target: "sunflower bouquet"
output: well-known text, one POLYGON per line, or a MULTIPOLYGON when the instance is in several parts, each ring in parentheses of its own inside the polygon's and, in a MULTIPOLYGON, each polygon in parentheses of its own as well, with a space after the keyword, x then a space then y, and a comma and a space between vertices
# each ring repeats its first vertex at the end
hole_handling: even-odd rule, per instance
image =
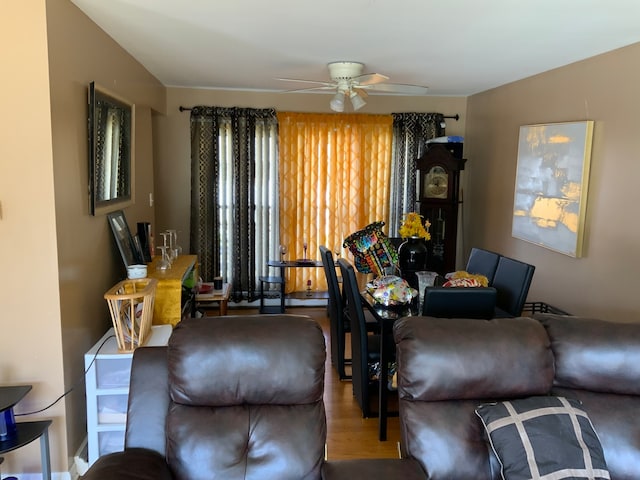
POLYGON ((419 214, 415 212, 405 213, 399 232, 400 236, 403 238, 416 237, 420 237, 427 241, 431 239, 431 236, 429 232, 430 222, 427 220, 423 221, 423 217, 419 214))

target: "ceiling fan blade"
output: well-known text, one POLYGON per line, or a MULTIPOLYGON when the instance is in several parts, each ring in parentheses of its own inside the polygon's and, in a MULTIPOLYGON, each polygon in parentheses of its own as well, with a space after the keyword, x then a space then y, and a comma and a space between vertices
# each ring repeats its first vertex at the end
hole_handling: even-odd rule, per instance
POLYGON ((364 88, 370 92, 380 92, 396 94, 415 95, 423 95, 427 93, 429 87, 405 84, 383 83, 378 84, 366 85, 360 85, 355 88, 364 88))
POLYGON ((353 78, 353 81, 360 85, 369 85, 378 84, 384 82, 390 78, 382 74, 374 73, 369 74, 364 74, 353 78))
POLYGON ((298 89, 284 90, 279 93, 295 93, 304 92, 317 91, 324 90, 329 91, 327 90, 335 91, 336 87, 335 85, 330 84, 328 85, 322 85, 314 87, 302 88, 298 89))
POLYGON ((336 84, 332 82, 321 81, 309 80, 302 79, 282 78, 277 78, 277 80, 289 82, 306 83, 314 84, 319 85, 335 88, 336 84))

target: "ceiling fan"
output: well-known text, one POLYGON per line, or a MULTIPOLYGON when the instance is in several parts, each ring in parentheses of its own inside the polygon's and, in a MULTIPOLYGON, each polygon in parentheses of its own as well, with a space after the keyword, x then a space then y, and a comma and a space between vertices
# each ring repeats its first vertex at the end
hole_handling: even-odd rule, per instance
POLYGON ((377 92, 410 95, 424 95, 429 87, 413 85, 390 83, 385 83, 390 77, 377 73, 363 74, 364 64, 359 62, 346 61, 330 62, 328 66, 331 82, 285 78, 277 79, 283 81, 313 84, 317 86, 285 91, 284 93, 323 90, 336 90, 335 94, 330 102, 330 107, 334 112, 344 112, 345 98, 349 97, 353 110, 361 109, 366 103, 365 99, 369 92, 377 92))

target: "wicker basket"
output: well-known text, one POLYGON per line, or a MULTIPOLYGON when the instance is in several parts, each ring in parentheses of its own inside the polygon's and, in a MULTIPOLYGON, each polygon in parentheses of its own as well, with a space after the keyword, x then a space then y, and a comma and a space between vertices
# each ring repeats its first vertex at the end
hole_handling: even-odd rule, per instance
POLYGON ((116 335, 119 352, 132 352, 136 348, 145 344, 150 336, 156 287, 158 282, 156 279, 144 278, 145 279, 127 280, 121 281, 103 295, 108 303, 116 335))

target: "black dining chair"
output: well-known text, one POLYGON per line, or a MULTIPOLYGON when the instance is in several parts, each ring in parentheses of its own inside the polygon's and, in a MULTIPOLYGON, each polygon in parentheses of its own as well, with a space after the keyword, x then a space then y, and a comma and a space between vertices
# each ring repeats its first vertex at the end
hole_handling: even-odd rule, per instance
POLYGON ((426 287, 424 294, 424 299, 422 315, 427 316, 445 318, 465 318, 490 319, 494 317, 497 293, 496 289, 492 287, 426 287))
POLYGON ((380 334, 370 334, 366 329, 364 308, 362 303, 353 265, 343 258, 339 258, 338 263, 340 268, 347 307, 346 311, 349 318, 351 329, 352 382, 354 395, 362 411, 364 419, 375 416, 370 406, 373 393, 377 394, 376 385, 380 382, 372 381, 370 377, 370 366, 380 362, 380 334))
POLYGON ((345 373, 345 364, 351 363, 351 359, 345 358, 345 353, 346 335, 350 330, 350 326, 347 318, 344 314, 344 304, 335 265, 332 251, 324 246, 319 246, 320 253, 327 282, 329 296, 328 305, 328 312, 330 327, 329 329, 330 337, 331 361, 339 376, 340 380, 350 379, 351 377, 345 373))
POLYGON ((487 250, 474 247, 471 250, 470 255, 465 269, 467 273, 483 275, 487 277, 489 286, 492 285, 499 260, 501 256, 500 254, 487 250))
POLYGON ((493 280, 491 284, 497 291, 496 304, 496 317, 516 317, 521 315, 525 303, 535 270, 535 266, 507 257, 501 256, 499 260, 493 280))
MULTIPOLYGON (((336 271, 336 266, 332 251, 325 246, 319 246, 320 252, 328 288, 329 298, 328 305, 331 357, 332 364, 338 373, 340 380, 348 380, 352 377, 346 373, 345 365, 351 365, 351 359, 347 357, 345 353, 346 347, 346 334, 351 332, 348 314, 345 314, 346 305, 345 298, 345 292, 341 289, 339 280, 336 271)), ((365 320, 366 332, 379 333, 379 324, 369 312, 365 312, 365 320)))

